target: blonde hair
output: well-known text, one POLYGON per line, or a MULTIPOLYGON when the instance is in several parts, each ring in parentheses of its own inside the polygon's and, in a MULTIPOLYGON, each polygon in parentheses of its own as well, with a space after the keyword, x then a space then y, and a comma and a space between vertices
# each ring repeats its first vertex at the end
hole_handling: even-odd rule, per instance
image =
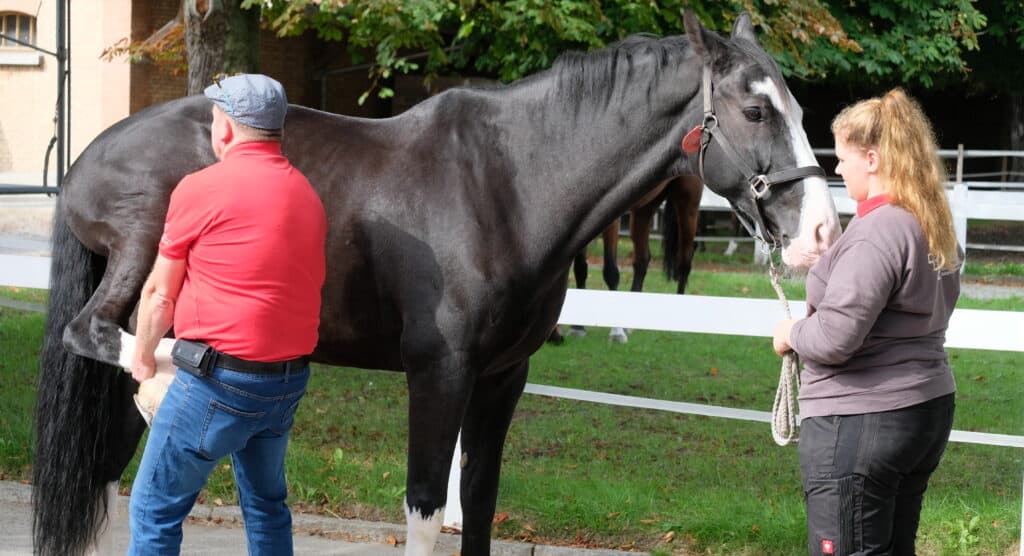
POLYGON ((938 154, 937 142, 931 125, 917 101, 910 97, 900 88, 895 88, 883 96, 861 101, 842 110, 832 122, 831 129, 836 139, 863 150, 876 149, 880 153, 879 172, 893 203, 906 209, 915 216, 921 227, 928 244, 930 261, 936 270, 956 270, 961 261, 950 208, 945 193, 946 170, 938 154))

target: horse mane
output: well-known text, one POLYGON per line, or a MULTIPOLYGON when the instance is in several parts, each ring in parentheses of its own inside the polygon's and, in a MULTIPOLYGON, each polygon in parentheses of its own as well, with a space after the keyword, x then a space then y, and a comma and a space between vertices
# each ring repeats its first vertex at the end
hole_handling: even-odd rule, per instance
POLYGON ((645 33, 630 36, 603 49, 589 52, 573 51, 565 52, 558 57, 550 70, 539 75, 549 74, 554 77, 557 91, 565 97, 580 101, 597 100, 603 108, 611 102, 612 92, 621 87, 630 86, 630 82, 639 67, 634 61, 641 56, 653 58, 657 63, 650 83, 656 83, 661 75, 660 69, 676 66, 693 51, 686 35, 661 38, 645 33))

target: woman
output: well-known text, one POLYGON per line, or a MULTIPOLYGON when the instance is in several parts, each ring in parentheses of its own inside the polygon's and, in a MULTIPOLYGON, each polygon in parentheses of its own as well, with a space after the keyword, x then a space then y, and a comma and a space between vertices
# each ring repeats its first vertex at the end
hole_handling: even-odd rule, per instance
POLYGON ((862 101, 841 111, 832 124, 839 173, 851 198, 857 201, 857 213, 842 236, 810 270, 807 280, 807 318, 780 322, 772 340, 778 355, 794 349, 804 361, 800 393, 801 425, 799 453, 807 510, 809 553, 834 555, 913 554, 924 490, 945 449, 953 421, 955 384, 943 345, 949 320, 959 294, 959 267, 961 258, 944 189, 945 170, 938 156, 932 127, 917 103, 898 88, 881 97, 862 101))

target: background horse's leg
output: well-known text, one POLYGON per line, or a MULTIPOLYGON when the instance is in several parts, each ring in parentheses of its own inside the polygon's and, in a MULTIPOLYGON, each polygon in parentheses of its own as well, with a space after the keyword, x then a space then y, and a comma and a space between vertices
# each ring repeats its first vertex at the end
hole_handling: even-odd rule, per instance
MULTIPOLYGON (((447 484, 454 450, 469 394, 469 370, 463 357, 450 355, 439 361, 423 364, 411 364, 406 373, 409 390, 409 408, 408 469, 405 510, 407 522, 406 556, 429 556, 432 552, 442 525, 447 494, 447 484)), ((416 361, 414 357, 403 352, 403 359, 416 361)), ((449 348, 438 348, 438 353, 449 353, 449 348)))
POLYGON ((669 188, 668 194, 674 207, 676 230, 679 239, 675 247, 675 275, 678 280, 677 293, 683 294, 687 285, 688 277, 692 269, 692 263, 695 252, 695 241, 699 216, 699 208, 704 186, 697 176, 682 176, 673 182, 674 187, 669 188))
MULTIPOLYGON (((573 273, 577 289, 586 289, 586 285, 589 269, 587 258, 587 251, 585 247, 581 252, 577 254, 573 261, 573 273)), ((586 332, 585 327, 578 325, 570 325, 569 335, 575 337, 586 337, 586 332)))
MULTIPOLYGON (((620 280, 620 274, 617 263, 617 249, 619 238, 619 229, 620 223, 618 218, 603 231, 602 240, 604 249, 603 264, 603 275, 608 291, 617 291, 620 280)), ((616 343, 625 343, 629 340, 624 329, 620 327, 612 327, 609 332, 609 341, 616 343)))
POLYGON ((663 198, 659 197, 647 204, 635 207, 631 212, 630 233, 633 244, 633 264, 634 274, 631 288, 632 292, 641 292, 651 258, 650 249, 650 234, 653 216, 663 198))
POLYGON ((463 511, 462 556, 485 555, 490 554, 491 527, 495 510, 504 441, 517 403, 526 384, 528 365, 527 359, 506 370, 478 379, 474 387, 467 409, 462 431, 463 465, 461 480, 461 499, 463 511))

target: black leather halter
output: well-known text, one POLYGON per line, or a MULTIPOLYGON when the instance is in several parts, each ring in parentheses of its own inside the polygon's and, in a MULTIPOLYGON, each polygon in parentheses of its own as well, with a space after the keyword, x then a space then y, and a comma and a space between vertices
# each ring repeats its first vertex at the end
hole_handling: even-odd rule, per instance
POLYGON ((701 128, 701 137, 699 155, 699 171, 702 181, 707 184, 704 171, 704 162, 706 149, 713 139, 717 139, 719 145, 731 163, 741 171, 750 185, 753 201, 753 214, 749 214, 730 200, 740 221, 751 236, 761 240, 769 251, 779 247, 781 242, 774 237, 766 226, 761 205, 761 201, 775 185, 783 184, 814 176, 826 177, 824 170, 817 165, 798 167, 765 174, 753 170, 738 153, 726 136, 723 130, 719 127, 712 100, 712 86, 710 65, 704 64, 703 69, 702 81, 704 116, 701 128))

